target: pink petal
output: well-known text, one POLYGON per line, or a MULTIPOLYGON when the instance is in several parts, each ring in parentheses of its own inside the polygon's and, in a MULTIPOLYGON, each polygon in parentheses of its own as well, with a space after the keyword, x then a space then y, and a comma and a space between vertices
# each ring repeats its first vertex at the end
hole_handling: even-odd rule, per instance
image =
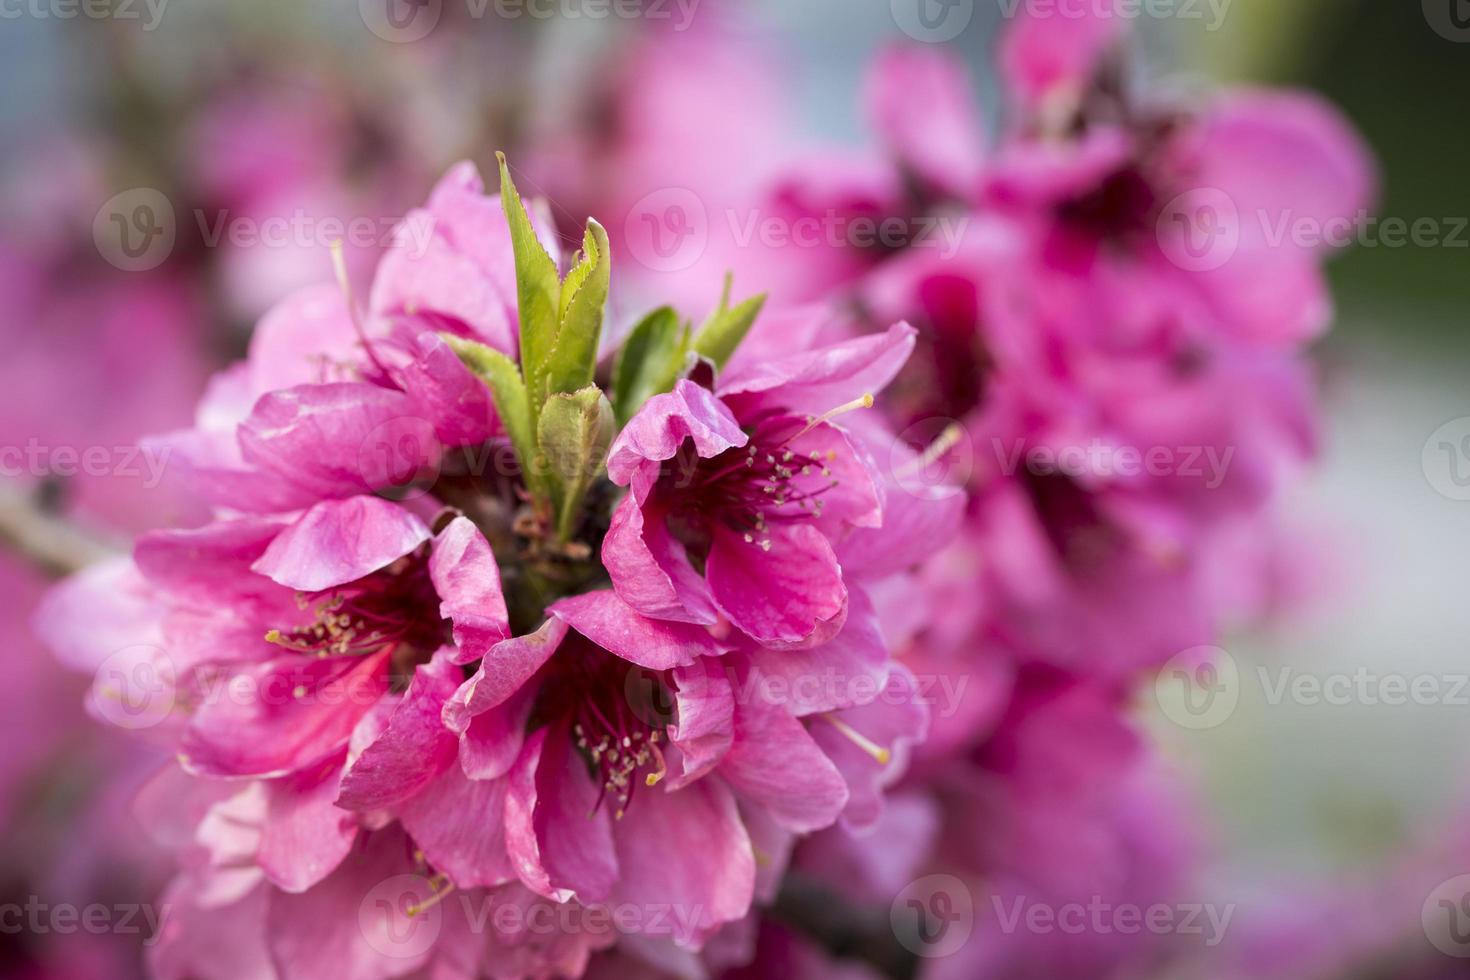
POLYGON ((840 568, 827 538, 809 524, 772 525, 765 536, 771 544, 769 551, 724 527, 716 529, 706 567, 706 576, 720 611, 738 628, 760 643, 783 648, 818 646, 837 634, 845 619, 849 599, 840 568))
POLYGON ((895 665, 883 696, 867 705, 838 712, 832 716, 840 725, 827 721, 817 723, 811 731, 812 736, 845 777, 851 798, 843 815, 843 825, 859 830, 872 827, 883 814, 883 789, 899 780, 905 770, 910 746, 923 738, 928 724, 928 709, 921 699, 912 675, 901 666, 895 665), (878 759, 843 726, 867 742, 889 753, 887 759, 878 759))
POLYGON ((780 693, 782 702, 793 715, 802 716, 856 706, 874 700, 886 687, 889 671, 889 648, 882 634, 873 604, 863 589, 849 589, 849 610, 842 630, 826 643, 797 652, 755 646, 747 653, 757 669, 757 681, 767 690, 780 693))
POLYGON ((574 898, 584 903, 603 901, 617 878, 619 869, 613 845, 608 808, 597 806, 598 792, 581 757, 573 750, 567 732, 542 728, 529 737, 510 776, 505 809, 506 840, 511 860, 524 885, 536 892, 562 903, 574 898))
POLYGON ((906 323, 895 324, 882 334, 867 336, 781 358, 755 363, 727 373, 719 383, 719 396, 735 405, 741 418, 761 408, 780 408, 817 416, 869 394, 876 394, 896 376, 914 348, 916 331, 906 323))
POLYGON ((742 798, 763 807, 780 825, 794 832, 807 833, 832 824, 841 814, 849 796, 842 775, 822 751, 802 723, 782 704, 770 702, 752 687, 750 696, 742 697, 735 714, 735 741, 718 766, 718 772, 742 798))
POLYGON ((454 655, 454 663, 465 664, 482 658, 491 647, 509 637, 510 631, 498 566, 489 544, 474 523, 465 517, 457 517, 439 533, 434 542, 429 565, 430 574, 441 601, 441 616, 452 621, 457 649, 454 655))
POLYGON ((467 728, 459 735, 459 759, 463 773, 471 779, 480 780, 496 779, 508 772, 520 753, 536 694, 534 687, 528 685, 505 702, 471 717, 467 728))
POLYGON ((347 809, 365 811, 385 808, 414 796, 454 763, 458 740, 442 721, 443 706, 463 682, 461 671, 450 660, 447 650, 441 650, 426 664, 417 666, 407 691, 389 719, 386 729, 356 757, 343 776, 337 804, 347 809))
POLYGON ((891 47, 877 59, 866 83, 866 101, 875 126, 890 152, 935 189, 963 199, 973 194, 978 186, 983 158, 984 134, 977 106, 962 64, 935 50, 912 47, 891 47))
POLYGON ((702 627, 647 618, 637 613, 611 590, 600 590, 558 600, 547 611, 599 646, 627 661, 649 669, 661 671, 690 664, 700 657, 717 657, 727 650, 702 627))
POLYGON ((475 780, 466 778, 459 768, 451 765, 443 770, 427 788, 399 808, 399 819, 434 869, 445 872, 459 888, 496 886, 516 879, 506 848, 503 812, 508 788, 507 779, 475 780))
POLYGON ((691 665, 675 669, 673 675, 677 721, 668 727, 669 740, 679 751, 679 772, 671 773, 665 784, 671 789, 676 789, 704 775, 725 755, 733 741, 735 698, 729 681, 716 660, 702 659, 691 665))
POLYGON ((668 532, 662 514, 653 503, 641 507, 633 494, 628 494, 615 510, 602 547, 602 559, 618 595, 645 616, 712 626, 718 619, 706 583, 690 563, 683 545, 668 532))
POLYGON ((310 769, 268 783, 268 808, 257 856, 258 863, 273 883, 285 891, 298 893, 316 885, 332 871, 350 851, 358 833, 356 816, 335 806, 342 775, 342 758, 334 758, 310 769))
POLYGON ((313 499, 353 496, 381 488, 405 486, 422 475, 437 472, 443 449, 423 408, 402 392, 368 383, 353 382, 309 385, 272 392, 262 397, 238 430, 244 460, 296 489, 302 507, 313 499))
POLYGON ((1045 16, 1023 3, 1013 22, 1003 36, 1000 51, 1000 64, 1003 77, 1015 97, 1032 109, 1038 109, 1043 100, 1060 92, 1076 98, 1090 84, 1102 58, 1124 31, 1124 22, 1097 4, 1090 4, 1074 12, 1079 16, 1045 16))
POLYGON ((430 531, 418 517, 395 503, 380 498, 360 496, 341 500, 321 501, 273 540, 262 556, 251 566, 253 570, 287 587, 310 593, 320 592, 361 578, 408 554, 430 538, 430 531))
POLYGON ((631 419, 611 446, 608 458, 608 474, 614 483, 625 486, 631 482, 635 472, 643 470, 646 463, 667 461, 673 458, 686 439, 693 440, 696 451, 702 458, 710 458, 728 449, 745 445, 748 438, 726 406, 707 389, 686 380, 680 380, 672 391, 650 398, 631 419))
POLYGON ((240 672, 211 691, 191 721, 181 744, 181 759, 191 771, 214 776, 270 776, 288 773, 322 760, 346 746, 355 724, 374 706, 388 687, 386 652, 359 658, 325 659, 290 655, 240 672))
POLYGON ((635 795, 627 815, 613 825, 620 873, 612 900, 644 907, 671 907, 681 913, 663 927, 678 945, 697 949, 722 924, 740 919, 748 912, 753 895, 756 866, 753 850, 730 791, 713 779, 704 779, 678 791, 641 790, 635 795))
POLYGON ((464 733, 474 716, 506 702, 523 687, 558 648, 568 629, 567 623, 556 617, 550 617, 535 633, 508 639, 498 644, 484 657, 476 674, 463 684, 445 706, 443 717, 447 725, 457 733, 464 733))

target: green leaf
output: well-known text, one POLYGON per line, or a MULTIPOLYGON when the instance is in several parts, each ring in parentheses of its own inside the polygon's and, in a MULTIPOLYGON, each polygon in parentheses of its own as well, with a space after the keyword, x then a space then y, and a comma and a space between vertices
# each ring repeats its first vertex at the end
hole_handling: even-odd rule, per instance
POLYGON ((497 153, 500 175, 502 205, 509 225, 515 259, 520 327, 520 355, 528 391, 532 396, 529 401, 530 418, 534 421, 538 416, 546 388, 547 360, 555 344, 560 318, 561 286, 556 265, 540 242, 510 175, 504 153, 497 153))
POLYGON ((559 538, 564 544, 575 533, 583 496, 602 467, 614 432, 613 412, 608 400, 594 384, 572 393, 555 393, 546 401, 538 425, 539 444, 559 538))
POLYGON ((647 399, 671 388, 683 363, 689 340, 689 332, 672 308, 665 306, 651 312, 634 327, 618 354, 613 373, 613 402, 616 416, 620 424, 626 423, 647 399))
POLYGON ((594 220, 589 220, 585 235, 582 261, 572 270, 563 286, 562 296, 564 311, 554 345, 547 362, 547 394, 566 393, 580 390, 591 383, 595 372, 600 336, 610 281, 610 248, 605 230, 594 220))
POLYGON ((449 334, 441 334, 460 359, 490 390, 499 416, 508 433, 529 486, 537 488, 535 435, 526 388, 517 365, 500 351, 478 342, 449 334))
POLYGON ((724 367, 748 333, 762 309, 766 300, 765 294, 752 297, 732 308, 728 304, 733 279, 727 276, 721 300, 717 309, 695 335, 693 347, 696 352, 712 361, 718 369, 724 367))

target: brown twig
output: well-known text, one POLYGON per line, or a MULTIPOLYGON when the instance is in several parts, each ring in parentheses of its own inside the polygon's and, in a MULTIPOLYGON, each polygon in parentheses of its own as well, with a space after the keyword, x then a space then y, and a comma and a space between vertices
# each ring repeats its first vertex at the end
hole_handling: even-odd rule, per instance
POLYGON ((71 521, 48 510, 37 495, 25 493, 10 487, 0 487, 0 546, 30 563, 51 578, 62 578, 110 556, 120 551, 97 535, 84 530, 71 521))

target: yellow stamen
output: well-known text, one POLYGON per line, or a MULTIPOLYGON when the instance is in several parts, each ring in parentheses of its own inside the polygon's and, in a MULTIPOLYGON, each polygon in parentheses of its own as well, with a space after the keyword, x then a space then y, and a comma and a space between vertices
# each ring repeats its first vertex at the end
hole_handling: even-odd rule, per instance
POLYGON ((434 907, 455 890, 456 886, 441 875, 437 875, 433 878, 429 879, 430 887, 436 890, 423 902, 409 906, 406 912, 409 918, 413 918, 434 907))
POLYGON ((870 393, 865 393, 860 397, 826 412, 819 416, 809 416, 807 424, 793 439, 804 435, 818 425, 828 422, 839 416, 855 410, 871 408, 874 404, 874 396, 870 393))
POLYGON ((917 457, 897 469, 895 475, 902 477, 924 469, 936 462, 963 439, 966 430, 958 423, 954 421, 917 457))
POLYGON ((878 745, 854 729, 844 721, 832 714, 825 714, 820 716, 834 726, 838 731, 877 761, 881 765, 886 765, 891 761, 892 755, 890 750, 878 745))

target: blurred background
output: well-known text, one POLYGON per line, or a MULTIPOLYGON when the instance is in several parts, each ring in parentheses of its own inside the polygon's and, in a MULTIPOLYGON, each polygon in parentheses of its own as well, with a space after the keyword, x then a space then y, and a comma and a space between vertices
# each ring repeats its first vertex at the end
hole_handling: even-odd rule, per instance
MULTIPOLYGON (((254 320, 295 286, 332 276, 328 242, 343 239, 350 276, 363 281, 396 222, 451 162, 508 151, 524 190, 548 196, 563 227, 574 227, 593 202, 627 202, 693 165, 733 193, 762 163, 798 144, 861 146, 866 138, 859 93, 870 57, 886 43, 914 39, 889 0, 665 4, 672 19, 651 45, 645 20, 583 16, 580 4, 429 2, 433 22, 391 23, 368 1, 0 0, 0 340, 0 441, 5 509, 22 497, 105 542, 191 515, 154 460, 133 448, 140 435, 186 426, 210 373, 242 354, 254 320), (748 94, 749 116, 736 112, 679 143, 679 126, 646 143, 612 95, 636 83, 643 118, 697 114, 709 88, 748 94), (626 172, 646 174, 647 185, 619 184, 626 172)), ((1331 269, 1340 310, 1334 332, 1317 347, 1328 421, 1322 462, 1290 499, 1281 534, 1301 537, 1311 555, 1274 621, 1223 643, 1241 677, 1238 705, 1209 729, 1185 728, 1147 685, 1139 691, 1138 714, 1202 795, 1215 847, 1208 879, 1217 895, 1263 914, 1322 915, 1333 903, 1279 912, 1271 895, 1336 895, 1422 857, 1442 880, 1469 871, 1470 747, 1470 610, 1463 571, 1470 548, 1470 338, 1460 320, 1470 305, 1470 184, 1462 173, 1470 137, 1470 5, 1460 0, 1202 0, 1139 19, 1148 57, 1185 91, 1226 83, 1309 86, 1341 105, 1379 155, 1384 183, 1374 223, 1331 269), (1440 695, 1407 701, 1331 693, 1333 678, 1381 690, 1382 677, 1430 678, 1440 695), (1280 697, 1280 683, 1301 676, 1325 682, 1322 697, 1280 697)), ((30 639, 27 622, 50 578, 47 569, 0 551, 0 617, 7 639, 0 703, 7 743, 0 767, 0 903, 127 903, 154 894, 162 875, 128 812, 130 789, 154 764, 147 746, 126 744, 82 712, 84 684, 30 639)), ((0 974, 127 976, 139 970, 138 935, 74 933, 41 937, 0 920, 0 974)), ((994 0, 959 2, 965 23, 941 44, 969 61, 982 104, 997 104, 991 48, 1003 7, 994 0)), ((1359 936, 1372 962, 1391 963, 1395 946, 1415 942, 1423 893, 1406 893, 1359 936)), ((1342 975, 1398 975, 1367 965, 1342 975)))

